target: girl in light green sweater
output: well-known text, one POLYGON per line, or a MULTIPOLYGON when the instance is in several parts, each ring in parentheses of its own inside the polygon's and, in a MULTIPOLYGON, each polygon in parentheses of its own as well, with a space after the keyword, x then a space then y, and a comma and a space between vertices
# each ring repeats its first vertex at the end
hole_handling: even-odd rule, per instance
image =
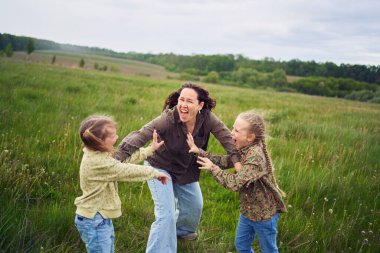
POLYGON ((80 167, 80 185, 83 195, 75 199, 76 211, 75 224, 85 245, 88 252, 114 252, 114 229, 111 218, 116 218, 121 216, 121 203, 118 193, 117 181, 143 181, 154 178, 159 179, 164 185, 169 178, 167 175, 149 166, 144 166, 132 164, 144 160, 149 156, 163 144, 163 142, 158 143, 157 138, 157 133, 153 132, 153 142, 151 146, 147 148, 141 148, 134 153, 129 157, 125 161, 121 162, 113 158, 114 145, 118 138, 116 131, 116 123, 112 118, 105 116, 90 116, 83 121, 80 128, 80 137, 84 145, 84 153, 80 167))

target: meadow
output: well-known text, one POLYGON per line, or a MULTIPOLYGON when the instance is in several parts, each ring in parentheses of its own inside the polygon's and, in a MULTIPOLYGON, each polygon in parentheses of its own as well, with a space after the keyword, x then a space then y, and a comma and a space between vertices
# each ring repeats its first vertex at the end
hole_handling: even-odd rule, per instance
MULTIPOLYGON (((51 65, 45 62, 36 63, 0 58, 0 252, 86 252, 73 223, 75 210, 74 199, 81 194, 78 173, 82 150, 78 134, 79 123, 90 114, 111 114, 118 123, 118 133, 120 138, 141 127, 160 113, 166 96, 181 85, 181 81, 149 78, 142 76, 127 76, 116 73, 51 65)), ((380 105, 339 99, 215 85, 211 84, 202 84, 218 102, 215 112, 230 129, 238 112, 254 109, 264 115, 267 123, 269 147, 279 184, 287 194, 288 213, 281 215, 278 230, 278 244, 281 252, 380 252, 380 105)), ((204 208, 197 241, 192 242, 178 241, 178 252, 235 252, 233 242, 239 211, 238 195, 226 190, 215 182, 209 174, 203 171, 200 181, 204 199, 204 208)), ((146 183, 119 183, 119 192, 123 205, 123 217, 114 220, 116 236, 116 252, 144 252, 151 224, 154 220, 153 203, 146 183)), ((224 154, 221 146, 212 138, 208 149, 213 153, 224 154)), ((256 241, 254 245, 255 252, 260 252, 256 241)))

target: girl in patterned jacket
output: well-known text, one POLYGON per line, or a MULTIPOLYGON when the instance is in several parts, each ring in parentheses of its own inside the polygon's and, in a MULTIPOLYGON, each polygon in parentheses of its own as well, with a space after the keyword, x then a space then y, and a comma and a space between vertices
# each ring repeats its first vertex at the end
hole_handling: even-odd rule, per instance
POLYGON ((276 240, 278 218, 278 213, 286 212, 286 208, 282 198, 286 195, 278 186, 273 172, 273 168, 270 157, 268 153, 265 138, 265 127, 263 118, 259 115, 253 112, 245 112, 238 115, 235 121, 231 135, 238 150, 241 156, 241 162, 243 166, 235 175, 222 170, 233 166, 228 156, 214 156, 198 148, 194 143, 192 136, 188 135, 187 141, 191 152, 198 154, 198 162, 202 167, 199 169, 205 169, 210 171, 217 182, 224 186, 226 189, 239 192, 240 204, 240 215, 237 228, 235 240, 235 246, 238 252, 248 252, 253 253, 252 245, 255 234, 257 234, 261 251, 265 253, 269 253, 278 252, 276 240))

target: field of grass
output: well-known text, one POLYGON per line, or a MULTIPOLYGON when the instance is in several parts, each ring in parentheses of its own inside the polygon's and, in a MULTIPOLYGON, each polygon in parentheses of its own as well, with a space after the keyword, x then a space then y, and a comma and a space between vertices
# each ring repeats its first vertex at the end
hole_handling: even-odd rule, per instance
MULTIPOLYGON (((101 113, 114 116, 119 125, 118 133, 121 138, 131 131, 138 129, 160 113, 166 96, 180 85, 177 81, 153 79, 85 69, 73 69, 42 63, 37 64, 0 58, 0 252, 84 252, 84 247, 73 224, 75 208, 73 200, 80 195, 78 171, 82 153, 78 132, 80 122, 90 114, 101 113)), ((287 192, 288 213, 280 216, 278 231, 278 244, 281 252, 380 252, 380 105, 296 94, 212 85, 204 85, 217 101, 216 113, 230 128, 238 112, 254 109, 263 114, 267 122, 268 129, 269 147, 281 188, 287 192)), ((178 252, 235 252, 233 241, 239 211, 238 196, 221 187, 206 173, 202 173, 200 182, 204 198, 204 208, 197 241, 191 242, 178 241, 178 252)), ((154 219, 153 203, 146 183, 119 183, 119 193, 123 203, 123 217, 114 220, 117 252, 144 252, 151 224, 154 219)), ((215 140, 211 139, 210 152, 222 154, 223 150, 215 140)), ((259 253, 257 240, 253 248, 259 253)))

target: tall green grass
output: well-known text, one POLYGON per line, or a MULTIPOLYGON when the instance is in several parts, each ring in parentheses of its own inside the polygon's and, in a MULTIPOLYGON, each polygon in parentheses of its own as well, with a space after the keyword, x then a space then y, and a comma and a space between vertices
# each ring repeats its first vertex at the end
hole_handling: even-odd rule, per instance
MULTIPOLYGON (((118 133, 121 137, 140 127, 158 115, 169 92, 179 87, 179 83, 172 81, 157 81, 134 77, 130 78, 105 73, 10 61, 0 57, 0 252, 84 252, 84 247, 73 224, 75 208, 73 201, 80 194, 78 172, 82 151, 77 131, 81 121, 90 114, 100 113, 114 116, 118 123, 118 133)), ((380 179, 380 105, 354 102, 344 100, 274 92, 269 90, 257 90, 211 85, 206 85, 211 94, 217 101, 216 113, 230 128, 238 112, 254 109, 263 114, 267 122, 269 147, 280 185, 287 193, 288 214, 281 215, 278 230, 278 243, 281 252, 380 252, 380 179)), ((222 188, 206 173, 202 173, 200 182, 204 198, 204 209, 199 231, 199 239, 194 242, 179 241, 178 252, 234 252, 233 240, 239 212, 238 195, 222 188)), ((117 252, 144 252, 151 224, 154 219, 153 205, 147 183, 120 183, 120 193, 123 204, 123 217, 114 220, 117 252)), ((211 152, 222 154, 223 150, 213 137, 209 147, 211 152)), ((260 252, 256 241, 253 248, 260 252)))

